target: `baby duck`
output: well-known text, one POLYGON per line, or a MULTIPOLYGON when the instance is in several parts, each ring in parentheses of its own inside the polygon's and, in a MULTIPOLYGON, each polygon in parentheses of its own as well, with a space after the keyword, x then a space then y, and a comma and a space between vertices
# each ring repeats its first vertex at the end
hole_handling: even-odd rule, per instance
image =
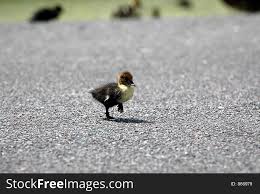
POLYGON ((53 20, 58 18, 63 11, 63 9, 61 5, 56 5, 55 7, 51 8, 42 8, 35 12, 30 20, 30 22, 43 22, 53 20))
POLYGON ((94 99, 95 99, 104 105, 106 109, 106 115, 107 119, 115 119, 109 115, 109 108, 114 106, 116 105, 118 106, 118 110, 121 114, 123 111, 123 103, 131 99, 133 95, 135 85, 133 81, 133 77, 131 73, 127 71, 126 71, 119 73, 117 77, 117 83, 109 83, 99 87, 90 91, 94 99))

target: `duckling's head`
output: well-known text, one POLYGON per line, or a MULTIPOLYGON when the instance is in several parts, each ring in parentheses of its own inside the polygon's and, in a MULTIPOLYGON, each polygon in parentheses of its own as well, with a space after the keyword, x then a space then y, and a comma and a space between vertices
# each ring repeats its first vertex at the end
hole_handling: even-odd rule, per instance
POLYGON ((131 73, 127 71, 126 71, 119 73, 117 79, 119 85, 124 85, 130 87, 134 87, 135 85, 133 81, 133 77, 131 73))
POLYGON ((58 4, 54 7, 55 12, 58 13, 62 12, 63 10, 62 6, 58 4))

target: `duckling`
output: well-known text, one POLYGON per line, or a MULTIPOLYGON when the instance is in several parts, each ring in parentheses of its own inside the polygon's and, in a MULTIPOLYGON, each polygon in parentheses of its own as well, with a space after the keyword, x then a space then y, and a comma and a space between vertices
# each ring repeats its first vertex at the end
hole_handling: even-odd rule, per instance
POLYGON ((35 12, 30 20, 30 22, 41 22, 53 20, 58 18, 61 13, 62 13, 63 9, 61 5, 56 5, 55 7, 51 8, 42 8, 35 12))
POLYGON ((260 1, 258 0, 221 0, 230 6, 241 11, 249 12, 254 13, 260 11, 260 1))
POLYGON ((178 3, 179 6, 183 8, 188 9, 192 7, 192 2, 189 0, 179 0, 178 3))
POLYGON ((133 81, 133 77, 131 73, 127 71, 126 71, 119 73, 117 77, 117 83, 109 83, 92 90, 89 91, 92 95, 94 99, 95 99, 104 105, 106 110, 105 114, 107 119, 115 119, 109 115, 109 109, 110 108, 117 105, 118 106, 118 110, 121 114, 123 111, 123 103, 131 99, 133 95, 135 85, 133 81))
POLYGON ((160 12, 160 8, 158 7, 153 7, 152 10, 152 17, 155 18, 160 18, 160 14, 161 16, 160 12))
POLYGON ((139 8, 143 7, 142 6, 142 4, 140 0, 132 0, 130 4, 123 5, 119 6, 117 10, 116 11, 112 13, 112 17, 117 18, 138 18, 140 17, 139 8))

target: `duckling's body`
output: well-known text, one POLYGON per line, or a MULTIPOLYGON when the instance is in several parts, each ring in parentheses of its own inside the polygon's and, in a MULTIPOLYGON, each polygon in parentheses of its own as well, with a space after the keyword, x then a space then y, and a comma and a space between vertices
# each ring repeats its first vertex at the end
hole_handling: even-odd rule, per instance
POLYGON ((106 109, 106 117, 109 119, 114 118, 110 116, 109 113, 108 109, 114 106, 118 105, 118 111, 122 113, 123 111, 123 103, 131 99, 133 95, 135 86, 132 80, 132 75, 128 72, 123 72, 118 75, 118 82, 116 83, 109 83, 107 84, 97 88, 90 91, 94 99, 95 99, 104 105, 106 109))
POLYGON ((252 12, 252 13, 257 12, 259 12, 260 10, 260 1, 258 0, 221 0, 223 1, 229 5, 230 6, 241 11, 252 12))
POLYGON ((35 12, 30 20, 30 22, 43 22, 52 20, 57 19, 62 12, 63 10, 62 6, 58 5, 53 8, 42 8, 35 12))
POLYGON ((140 16, 139 9, 141 8, 142 4, 140 0, 132 0, 130 4, 123 5, 119 6, 119 7, 112 15, 112 17, 117 18, 139 18, 140 16))

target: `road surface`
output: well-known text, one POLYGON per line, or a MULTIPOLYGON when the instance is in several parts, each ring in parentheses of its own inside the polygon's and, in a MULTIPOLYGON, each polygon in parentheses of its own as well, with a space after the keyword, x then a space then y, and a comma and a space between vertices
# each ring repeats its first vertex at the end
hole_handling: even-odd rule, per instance
POLYGON ((260 16, 229 16, 227 17, 186 18, 134 21, 104 21, 73 23, 54 22, 45 24, 30 24, 24 23, 0 24, 0 172, 67 172, 103 172, 128 172, 180 173, 187 172, 260 172, 260 75, 260 16), (117 72, 127 70, 132 71, 137 87, 133 99, 124 105, 125 112, 121 114, 114 109, 110 112, 118 120, 112 121, 104 120, 104 108, 92 99, 87 90, 107 82, 115 81, 117 72))

